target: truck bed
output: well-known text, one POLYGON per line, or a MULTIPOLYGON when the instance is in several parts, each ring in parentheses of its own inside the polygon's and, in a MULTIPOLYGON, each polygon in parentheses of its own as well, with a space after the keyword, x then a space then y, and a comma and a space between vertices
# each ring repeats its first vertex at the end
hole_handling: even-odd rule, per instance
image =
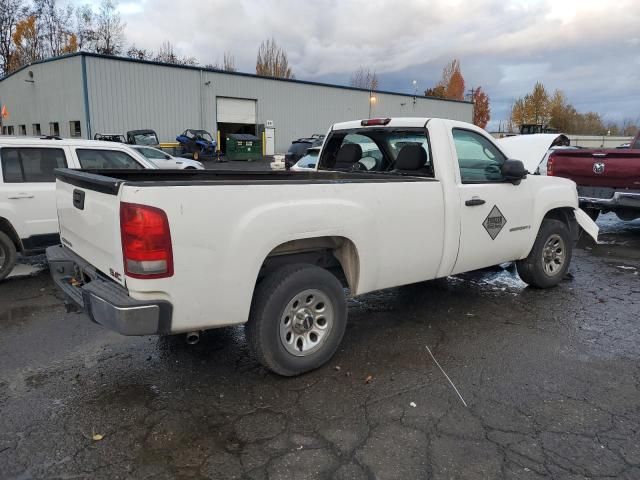
POLYGON ((344 183, 399 182, 438 181, 432 178, 408 176, 399 174, 380 172, 342 172, 334 171, 300 172, 267 171, 263 172, 195 170, 87 170, 55 169, 56 177, 72 185, 114 195, 118 193, 120 186, 124 183, 131 186, 178 186, 201 185, 238 185, 255 184, 260 185, 283 184, 321 184, 344 183))

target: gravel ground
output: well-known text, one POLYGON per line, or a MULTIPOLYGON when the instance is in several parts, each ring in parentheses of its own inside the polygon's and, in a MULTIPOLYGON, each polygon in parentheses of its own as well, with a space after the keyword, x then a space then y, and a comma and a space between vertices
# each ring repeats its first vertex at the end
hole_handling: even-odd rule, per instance
POLYGON ((259 366, 248 353, 242 327, 206 332, 199 344, 189 347, 182 337, 122 337, 105 330, 78 314, 67 314, 47 272, 33 269, 30 275, 13 277, 0 285, 0 479, 61 478, 317 479, 510 478, 640 478, 640 221, 624 223, 609 215, 600 219, 602 244, 576 251, 568 279, 555 289, 542 291, 525 288, 510 266, 360 296, 350 301, 350 321, 342 347, 331 363, 311 374, 289 379, 277 377, 259 366), (427 346, 459 390, 465 406, 427 351, 427 346))

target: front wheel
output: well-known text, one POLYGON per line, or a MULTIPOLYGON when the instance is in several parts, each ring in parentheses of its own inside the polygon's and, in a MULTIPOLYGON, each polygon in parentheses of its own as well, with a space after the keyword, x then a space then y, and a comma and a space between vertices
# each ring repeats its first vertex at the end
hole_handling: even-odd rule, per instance
POLYGON ((17 260, 17 253, 15 245, 9 237, 5 233, 0 231, 0 281, 7 277, 13 269, 17 260))
POLYGON ((537 288, 550 288, 561 282, 569 267, 573 246, 570 232, 566 224, 558 220, 552 219, 545 219, 542 223, 532 249, 528 256, 524 259, 516 262, 517 271, 522 280, 531 286, 537 288))
POLYGON ((318 368, 332 358, 340 343, 346 327, 347 313, 346 300, 342 286, 336 277, 326 270, 309 264, 295 264, 285 266, 271 273, 256 286, 249 319, 246 328, 246 336, 253 353, 264 366, 276 373, 285 376, 294 376, 318 368))

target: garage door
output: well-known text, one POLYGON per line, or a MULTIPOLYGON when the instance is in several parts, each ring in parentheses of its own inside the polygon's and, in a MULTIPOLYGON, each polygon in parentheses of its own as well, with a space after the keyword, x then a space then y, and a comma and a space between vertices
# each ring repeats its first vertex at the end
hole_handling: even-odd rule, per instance
POLYGON ((227 123, 250 124, 256 124, 256 100, 229 98, 225 98, 217 97, 217 122, 227 123))

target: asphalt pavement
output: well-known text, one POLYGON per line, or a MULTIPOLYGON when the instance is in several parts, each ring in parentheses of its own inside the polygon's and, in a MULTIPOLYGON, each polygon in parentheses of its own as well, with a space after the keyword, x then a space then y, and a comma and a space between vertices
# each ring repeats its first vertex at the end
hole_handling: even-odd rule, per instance
POLYGON ((84 315, 66 313, 47 273, 32 265, 0 286, 0 479, 60 478, 331 479, 640 478, 640 221, 624 223, 609 215, 600 218, 601 245, 575 250, 569 276, 559 287, 543 291, 526 288, 509 266, 364 295, 350 301, 349 323, 342 347, 328 366, 296 378, 281 378, 263 369, 249 354, 241 327, 206 332, 198 345, 188 346, 182 337, 122 337, 91 323, 84 315))

